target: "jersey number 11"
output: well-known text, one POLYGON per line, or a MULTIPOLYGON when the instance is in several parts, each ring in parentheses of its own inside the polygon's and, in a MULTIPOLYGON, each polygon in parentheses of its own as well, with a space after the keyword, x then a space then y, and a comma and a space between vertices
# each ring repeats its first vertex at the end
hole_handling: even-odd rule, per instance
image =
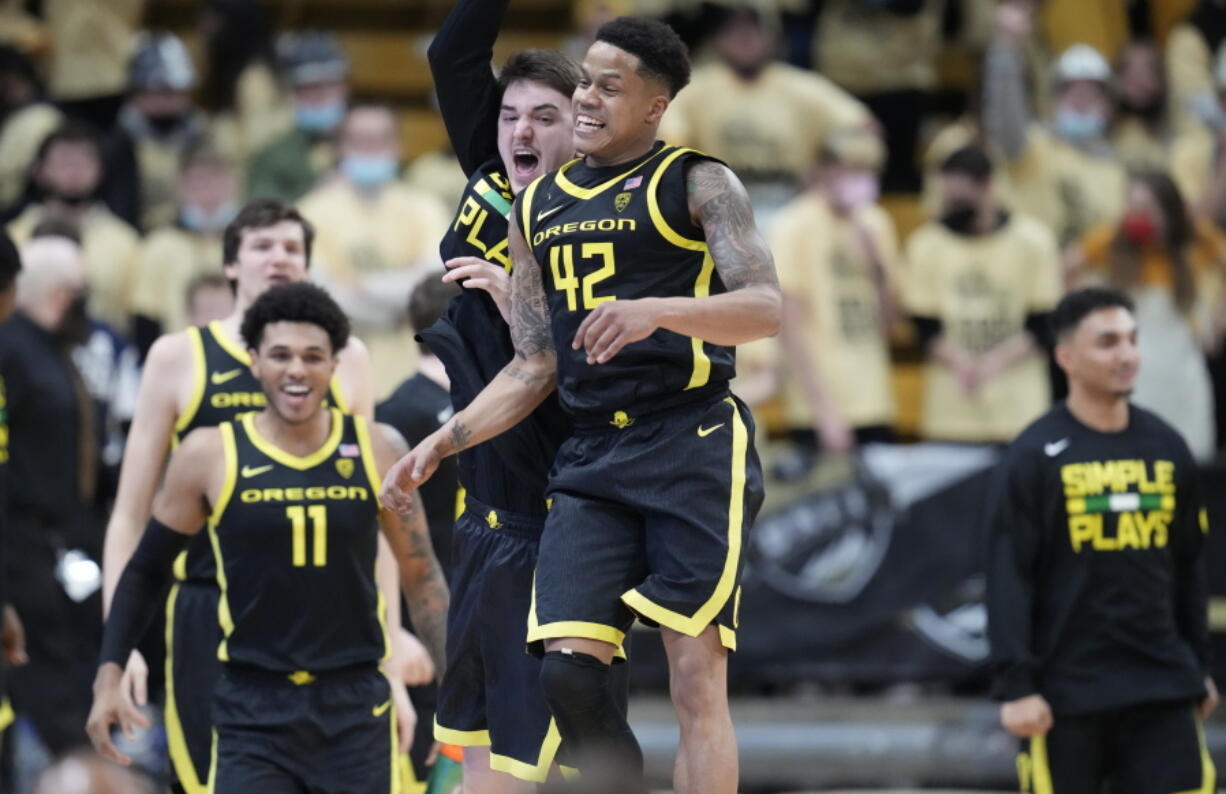
POLYGON ((292 525, 292 561, 294 567, 305 567, 307 563, 307 537, 306 526, 308 517, 312 525, 313 545, 312 563, 316 567, 326 566, 327 548, 327 508, 322 505, 314 505, 307 507, 296 505, 285 508, 292 525))

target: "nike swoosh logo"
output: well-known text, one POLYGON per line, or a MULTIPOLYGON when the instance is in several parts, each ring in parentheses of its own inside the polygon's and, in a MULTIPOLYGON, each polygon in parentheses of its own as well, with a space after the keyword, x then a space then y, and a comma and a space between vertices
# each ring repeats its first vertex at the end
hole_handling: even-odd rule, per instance
POLYGON ((270 464, 258 467, 244 466, 241 472, 243 478, 254 477, 267 472, 273 469, 273 465, 270 464))
POLYGON ((1062 453, 1071 443, 1070 438, 1065 438, 1058 441, 1046 443, 1044 449, 1045 454, 1050 457, 1055 457, 1062 453))
POLYGON ((538 222, 547 217, 562 209, 562 207, 558 206, 544 211, 538 212, 536 220, 538 222))
POLYGON ((225 372, 213 372, 211 375, 211 383, 214 385, 222 385, 239 376, 242 372, 242 368, 238 368, 225 372))
POLYGON ((372 715, 377 718, 380 717, 388 711, 392 705, 392 701, 390 699, 382 705, 377 706, 372 709, 372 715))
POLYGON ((721 423, 708 428, 698 427, 697 434, 700 438, 704 438, 724 426, 725 423, 721 423))

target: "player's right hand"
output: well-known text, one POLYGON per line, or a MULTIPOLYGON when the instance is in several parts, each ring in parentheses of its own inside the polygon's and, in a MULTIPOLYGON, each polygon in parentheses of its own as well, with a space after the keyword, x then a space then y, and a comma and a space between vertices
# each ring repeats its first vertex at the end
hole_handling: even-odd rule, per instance
POLYGON ((1047 733, 1053 725, 1053 717, 1049 704, 1041 695, 1036 694, 1002 704, 1001 711, 1001 723, 1006 731, 1021 738, 1026 738, 1047 733))
POLYGON ((411 513, 414 508, 412 495, 437 469, 440 457, 434 449, 430 436, 395 463, 387 472, 383 481, 380 493, 380 500, 385 507, 400 515, 411 513))
POLYGON ((504 268, 476 257, 467 256, 453 258, 443 262, 448 271, 441 280, 449 283, 458 282, 464 289, 481 289, 486 291, 494 301, 504 322, 510 323, 510 273, 504 268))
POLYGON ((23 625, 14 607, 6 604, 3 608, 3 627, 0 631, 0 645, 2 645, 4 660, 7 665, 11 667, 21 666, 29 662, 26 647, 26 639, 23 625))
POLYGON ((137 707, 141 707, 147 704, 148 666, 139 650, 133 649, 126 665, 121 683, 121 691, 131 704, 137 707))
POLYGON ((126 698, 121 690, 123 672, 117 664, 105 663, 99 669, 94 684, 94 699, 86 725, 86 730, 95 749, 106 758, 127 767, 132 760, 116 748, 111 737, 111 726, 118 725, 128 739, 134 738, 136 727, 147 728, 151 725, 144 715, 126 698))

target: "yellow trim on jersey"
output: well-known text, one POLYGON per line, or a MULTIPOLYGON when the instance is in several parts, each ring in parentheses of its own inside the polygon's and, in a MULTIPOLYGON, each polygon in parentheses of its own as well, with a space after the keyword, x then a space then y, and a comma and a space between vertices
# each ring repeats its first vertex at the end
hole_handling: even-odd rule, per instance
POLYGON ((185 581, 187 578, 187 551, 183 550, 177 555, 173 564, 173 575, 177 581, 185 581))
POLYGON ((455 513, 452 520, 458 520, 464 513, 466 509, 466 496, 467 492, 465 487, 461 485, 457 485, 455 505, 455 513))
POLYGON ((1029 791, 1033 794, 1053 794, 1053 787, 1050 768, 1048 760, 1045 735, 1038 735, 1030 738, 1030 786, 1029 791))
MULTIPOLYGON (((382 506, 378 496, 381 484, 368 426, 364 417, 356 415, 352 416, 364 469, 372 487, 377 506, 381 510, 382 506)), ((384 653, 379 661, 384 662, 391 658, 392 653, 391 640, 386 618, 387 604, 382 589, 378 587, 377 572, 378 565, 376 560, 376 590, 377 596, 376 615, 384 640, 384 653)), ((333 421, 339 421, 341 417, 335 416, 333 421)))
POLYGON ((433 736, 435 740, 445 744, 449 744, 462 747, 487 746, 491 744, 491 738, 488 730, 463 731, 447 728, 439 724, 436 716, 434 721, 433 736))
POLYGON ((263 454, 278 463, 300 471, 313 468, 332 456, 339 444, 343 431, 343 416, 337 408, 328 408, 332 422, 329 436, 320 448, 306 456, 298 456, 283 450, 261 436, 255 425, 256 412, 248 413, 237 418, 241 422, 250 441, 263 454))
POLYGON ((167 599, 166 611, 164 679, 165 697, 164 720, 168 751, 176 779, 187 794, 204 794, 208 791, 207 783, 201 783, 192 759, 179 715, 174 686, 174 627, 175 606, 180 589, 180 584, 174 584, 167 599))
POLYGON ((174 426, 175 432, 172 436, 172 449, 178 446, 178 434, 184 431, 194 419, 203 401, 207 380, 207 365, 202 336, 200 328, 192 326, 187 329, 188 337, 191 341, 193 368, 195 373, 193 389, 184 410, 179 416, 174 426))
POLYGON ((541 176, 531 182, 522 193, 520 199, 521 214, 520 231, 523 238, 530 245, 531 235, 530 231, 531 227, 531 209, 535 191, 539 184, 545 177, 541 176))
POLYGON ((13 709, 9 698, 5 697, 0 703, 0 731, 6 730, 15 720, 15 713, 13 709))
POLYGON ((1216 769, 1208 750, 1203 729, 1203 722, 1196 716, 1196 722, 1202 770, 1202 779, 1200 787, 1184 792, 1180 792, 1177 794, 1212 794, 1217 791, 1216 769))
MULTIPOLYGON (((721 575, 710 598, 691 616, 683 615, 653 602, 634 589, 628 590, 620 598, 627 606, 656 623, 695 638, 712 623, 735 592, 742 542, 746 472, 749 437, 737 404, 729 397, 723 400, 732 407, 732 439, 731 482, 728 512, 728 550, 721 575)), ((725 636, 721 630, 721 642, 725 636)))
POLYGON ((542 742, 540 751, 535 765, 527 763, 511 757, 498 754, 491 751, 489 765, 492 770, 503 772, 524 781, 538 783, 546 782, 561 743, 561 737, 555 721, 552 717, 546 735, 542 742))
POLYGON ((722 625, 718 627, 721 644, 726 648, 732 651, 737 649, 736 631, 732 629, 722 625))
POLYGON ((217 502, 214 506, 208 524, 209 537, 214 553, 217 571, 217 580, 220 592, 218 611, 219 623, 223 631, 223 639, 219 646, 218 657, 221 661, 229 661, 227 641, 234 628, 227 595, 228 586, 217 528, 234 490, 238 476, 237 450, 233 422, 225 422, 218 426, 222 436, 225 465, 225 478, 217 502))
MULTIPOLYGON (((648 210, 651 220, 658 233, 670 243, 685 250, 703 252, 704 258, 694 288, 694 297, 709 297, 714 263, 705 241, 686 238, 668 224, 659 206, 658 195, 658 185, 670 165, 679 157, 688 153, 701 154, 692 149, 680 148, 672 152, 656 170, 648 184, 647 200, 648 210)), ((711 363, 701 339, 692 336, 691 341, 694 360, 693 373, 685 390, 700 388, 709 382, 711 363)))
POLYGON ((565 172, 576 163, 580 162, 581 158, 577 158, 561 166, 555 176, 555 183, 566 193, 582 200, 588 200, 605 191, 655 160, 661 154, 671 149, 666 145, 634 167, 627 170, 599 185, 589 188, 583 188, 574 184, 565 176, 565 172))
POLYGON ((348 414, 351 412, 338 377, 334 375, 329 384, 329 390, 328 395, 333 402, 333 407, 335 407, 344 414, 348 414))
POLYGON ((241 364, 250 368, 252 362, 247 350, 241 347, 231 339, 224 331, 221 326, 220 321, 213 321, 209 323, 208 328, 218 345, 241 364))

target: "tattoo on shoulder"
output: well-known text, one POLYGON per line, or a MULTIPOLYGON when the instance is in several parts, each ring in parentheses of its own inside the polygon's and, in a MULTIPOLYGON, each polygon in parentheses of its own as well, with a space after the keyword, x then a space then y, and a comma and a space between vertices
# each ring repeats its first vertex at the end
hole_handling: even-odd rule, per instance
POLYGON ((721 278, 728 289, 733 290, 756 284, 778 285, 772 255, 754 221, 752 207, 745 189, 726 167, 719 163, 703 160, 689 166, 686 180, 690 206, 700 222, 711 254, 721 278))

